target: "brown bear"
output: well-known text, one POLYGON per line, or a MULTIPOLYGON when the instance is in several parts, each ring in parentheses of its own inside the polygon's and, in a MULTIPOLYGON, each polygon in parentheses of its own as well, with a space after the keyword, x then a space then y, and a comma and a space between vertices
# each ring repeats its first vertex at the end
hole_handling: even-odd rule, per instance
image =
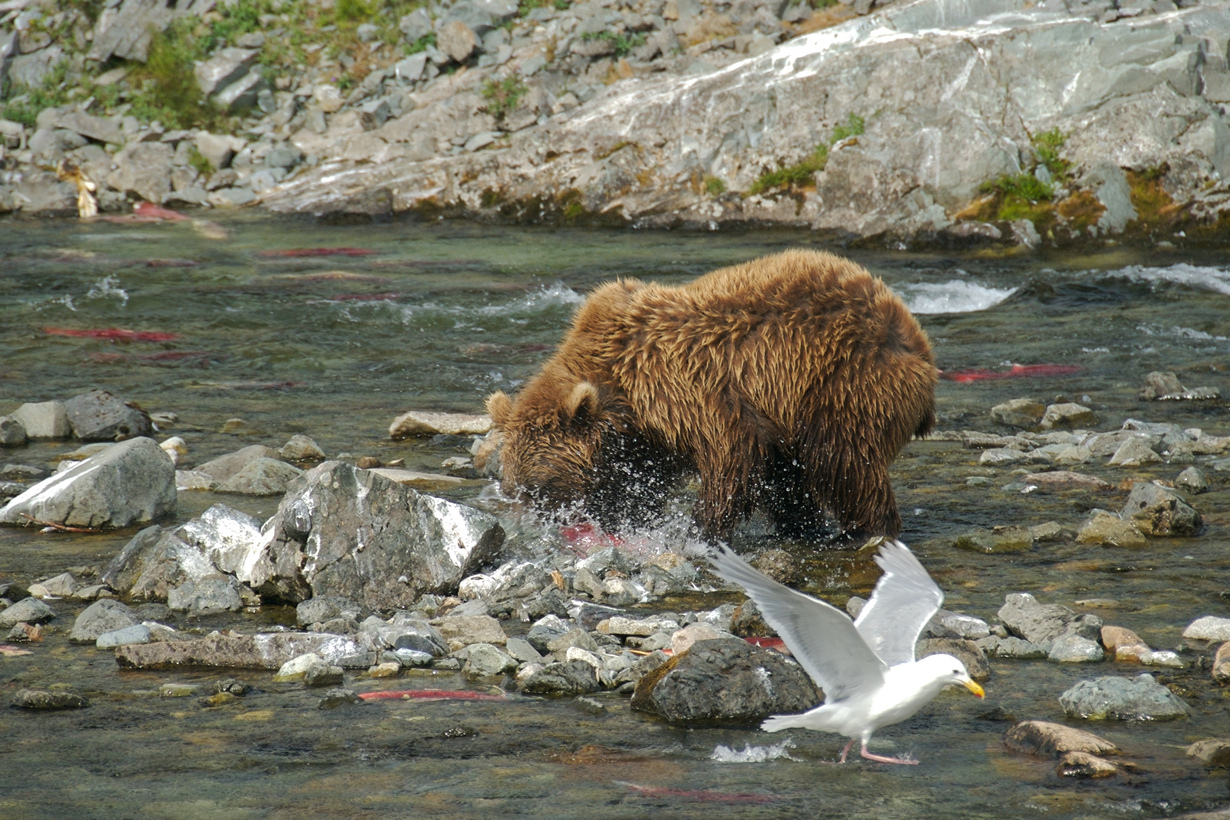
POLYGON ((889 479, 888 466, 913 435, 926 435, 934 425, 937 372, 928 337, 903 303, 878 279, 851 261, 823 252, 796 249, 717 270, 679 287, 623 279, 601 286, 580 306, 560 347, 513 400, 501 391, 488 397, 487 407, 504 438, 502 487, 507 494, 524 493, 548 511, 580 507, 609 529, 644 522, 662 510, 671 485, 688 472, 701 479, 693 516, 706 539, 723 539, 758 506, 773 517, 780 534, 812 534, 829 513, 850 536, 899 534, 901 523, 889 479))

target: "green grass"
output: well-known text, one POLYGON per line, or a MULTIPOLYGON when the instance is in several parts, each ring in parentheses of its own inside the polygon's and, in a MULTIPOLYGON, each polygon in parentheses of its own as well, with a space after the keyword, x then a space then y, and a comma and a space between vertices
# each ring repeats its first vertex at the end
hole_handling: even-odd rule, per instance
POLYGON ((517 74, 512 74, 501 80, 490 78, 484 84, 482 90, 482 96, 487 100, 486 111, 498 119, 502 119, 516 108, 521 99, 529 90, 521 76, 517 74))
POLYGON ((643 33, 636 33, 629 35, 622 34, 618 35, 611 31, 590 32, 582 35, 582 40, 588 41, 597 40, 605 40, 613 43, 615 56, 621 58, 626 56, 634 49, 644 44, 646 37, 643 33))
POLYGON ((761 175, 745 193, 749 196, 756 195, 777 188, 803 186, 814 182, 814 175, 825 168, 830 148, 840 141, 863 134, 865 129, 865 121, 863 117, 850 112, 845 123, 835 127, 829 140, 816 146, 812 153, 800 163, 789 166, 784 166, 761 175))
POLYGON ((1060 157, 1059 152, 1065 143, 1068 136, 1057 128, 1035 135, 1031 139, 1040 162, 1044 165, 1056 180, 1063 180, 1068 177, 1071 166, 1070 162, 1060 157))
POLYGON ((64 105, 70 100, 71 90, 66 82, 71 61, 66 58, 57 63, 44 78, 40 87, 31 89, 14 83, 6 99, 17 99, 16 102, 7 103, 1 116, 11 121, 20 123, 28 128, 35 129, 38 115, 45 109, 64 105))
POLYGON ((706 193, 712 196, 718 196, 726 191, 726 184, 721 178, 714 176, 706 176, 703 183, 706 193))
POLYGON ((193 63, 206 56, 206 41, 194 32, 195 20, 181 18, 163 31, 154 35, 144 69, 134 73, 134 79, 140 83, 140 90, 132 101, 131 113, 140 120, 147 122, 158 120, 167 128, 201 127, 211 130, 227 126, 228 118, 204 98, 194 75, 193 63))

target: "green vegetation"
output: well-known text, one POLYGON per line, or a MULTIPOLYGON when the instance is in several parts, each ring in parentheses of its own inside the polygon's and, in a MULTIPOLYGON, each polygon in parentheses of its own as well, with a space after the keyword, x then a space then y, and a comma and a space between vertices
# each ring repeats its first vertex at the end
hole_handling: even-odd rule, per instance
POLYGON ((189 148, 189 163, 201 176, 206 178, 212 175, 216 170, 211 161, 200 152, 194 144, 189 148))
POLYGON ((582 35, 583 41, 605 40, 613 43, 615 56, 621 58, 626 56, 634 49, 644 44, 647 37, 642 33, 635 33, 630 35, 622 34, 618 35, 611 31, 604 30, 599 32, 590 32, 582 35))
POLYGON ((813 182, 815 174, 825 168, 830 148, 838 142, 864 133, 865 121, 863 117, 850 112, 846 122, 835 127, 832 135, 828 141, 817 145, 811 154, 798 164, 787 166, 762 174, 747 191, 748 196, 760 194, 766 191, 784 187, 789 188, 804 186, 813 182))
POLYGON ((518 7, 518 17, 526 17, 533 9, 551 6, 558 10, 566 10, 571 4, 571 0, 520 0, 518 7))
POLYGON ((206 40, 195 35, 195 20, 182 19, 153 36, 144 68, 134 73, 132 79, 140 86, 132 102, 131 113, 140 120, 148 122, 155 120, 170 128, 185 128, 196 127, 213 129, 225 126, 227 118, 204 98, 194 75, 193 63, 206 56, 206 40))
POLYGON ((527 85, 519 74, 510 74, 502 80, 491 78, 484 83, 482 90, 482 96, 487 100, 486 111, 501 120, 509 113, 515 109, 521 99, 528 91, 527 85))
POLYGON ((6 119, 23 124, 29 128, 34 128, 39 114, 47 108, 63 105, 70 100, 70 92, 66 80, 69 67, 69 60, 65 59, 55 65, 38 88, 30 89, 20 85, 14 84, 6 98, 12 101, 5 104, 2 116, 6 119))
POLYGON ((718 196, 726 191, 726 184, 721 178, 714 176, 706 176, 703 182, 706 193, 712 196, 718 196))
POLYGON ((1056 128, 1049 131, 1038 134, 1032 137, 1031 141, 1039 160, 1048 170, 1055 180, 1066 180, 1070 171, 1071 163, 1059 157, 1059 152, 1066 141, 1067 135, 1056 128))
POLYGON ((1067 182, 1071 165, 1058 154, 1066 141, 1066 135, 1057 128, 1030 137, 1038 159, 1038 165, 1033 169, 1014 175, 1005 175, 982 184, 979 190, 990 196, 989 207, 978 209, 979 218, 1006 221, 1028 219, 1036 224, 1047 224, 1055 218, 1052 203, 1056 187, 1067 182), (1035 171, 1038 166, 1046 168, 1051 181, 1043 181, 1035 171))
POLYGON ((407 56, 424 51, 428 48, 436 46, 436 35, 433 31, 407 45, 404 53, 407 56))

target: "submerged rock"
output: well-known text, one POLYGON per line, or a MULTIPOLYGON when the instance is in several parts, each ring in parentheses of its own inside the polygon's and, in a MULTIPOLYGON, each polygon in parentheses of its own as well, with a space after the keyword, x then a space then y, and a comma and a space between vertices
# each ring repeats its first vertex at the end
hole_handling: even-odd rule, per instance
POLYGON ((1144 534, 1156 536, 1186 536, 1198 534, 1203 524, 1201 515, 1176 494, 1151 482, 1136 482, 1121 513, 1123 518, 1132 520, 1144 534))
POLYGON ((85 708, 90 705, 89 700, 83 696, 72 692, 64 691, 52 691, 21 689, 15 693, 12 704, 13 708, 41 711, 68 710, 85 708))
POLYGON ((49 477, 9 501, 0 511, 0 523, 29 525, 32 520, 66 526, 96 529, 117 528, 155 520, 174 511, 176 504, 175 468, 169 456, 151 438, 139 437, 112 445, 68 469, 49 477))

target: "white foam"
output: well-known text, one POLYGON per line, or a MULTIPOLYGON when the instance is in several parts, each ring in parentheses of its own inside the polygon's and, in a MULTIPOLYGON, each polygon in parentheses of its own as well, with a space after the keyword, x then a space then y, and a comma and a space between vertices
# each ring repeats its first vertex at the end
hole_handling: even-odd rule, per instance
POLYGON ((789 738, 779 743, 767 746, 752 746, 746 743, 743 750, 739 751, 723 745, 717 745, 709 759, 721 763, 760 763, 783 759, 799 761, 788 752, 796 746, 789 738))
POLYGON ((944 283, 924 283, 902 284, 895 288, 912 312, 918 314, 965 313, 986 310, 1003 302, 1016 292, 1018 288, 996 288, 959 280, 954 280, 944 283))
POLYGON ((1168 267, 1150 267, 1135 265, 1109 272, 1109 276, 1123 278, 1133 282, 1143 282, 1152 284, 1160 282, 1167 282, 1185 285, 1195 288, 1230 295, 1230 272, 1224 269, 1179 263, 1168 267))

